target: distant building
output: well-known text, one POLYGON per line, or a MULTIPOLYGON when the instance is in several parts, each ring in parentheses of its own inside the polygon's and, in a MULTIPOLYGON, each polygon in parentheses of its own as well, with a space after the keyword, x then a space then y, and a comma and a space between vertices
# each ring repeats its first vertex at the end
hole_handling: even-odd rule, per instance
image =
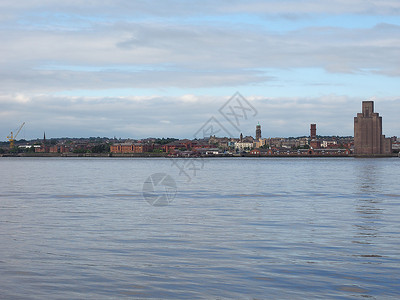
POLYGON ((152 149, 151 145, 141 143, 125 142, 126 143, 122 143, 111 145, 110 148, 110 152, 113 153, 142 153, 150 151, 152 149))
POLYGON ((310 124, 310 139, 316 139, 316 124, 310 124))
POLYGON ((49 148, 49 152, 52 153, 64 153, 69 152, 69 149, 64 145, 53 145, 55 146, 50 146, 49 148))
POLYGON ((234 147, 238 152, 251 151, 249 150, 253 149, 253 145, 254 145, 252 141, 251 142, 245 141, 241 141, 243 142, 236 142, 234 147))
POLYGON ((312 149, 316 149, 321 148, 321 142, 319 140, 313 139, 309 142, 311 143, 309 144, 312 149))
POLYGON ((399 152, 400 150, 400 141, 399 143, 396 139, 396 141, 392 143, 392 150, 396 152, 399 152))
POLYGON ((287 156, 297 157, 300 156, 329 156, 333 157, 342 156, 350 156, 350 149, 298 149, 276 148, 274 147, 270 149, 254 149, 250 151, 250 155, 261 156, 280 156, 278 157, 287 156))
POLYGON ((208 144, 214 146, 212 147, 217 147, 224 150, 230 149, 229 148, 232 141, 232 139, 227 137, 219 138, 215 137, 215 135, 213 136, 211 136, 208 141, 208 144))
POLYGON ((278 148, 282 146, 282 144, 284 141, 284 139, 282 138, 270 138, 269 141, 269 145, 272 147, 278 147, 278 148))
POLYGON ((258 148, 268 145, 269 139, 263 138, 265 139, 261 138, 257 140, 254 140, 254 143, 253 148, 258 148))
POLYGON ((321 143, 318 139, 317 141, 316 128, 316 124, 310 124, 310 144, 309 144, 312 149, 317 149, 321 147, 321 143))
POLYGON ((220 149, 218 148, 198 148, 200 149, 196 149, 195 152, 201 155, 220 155, 222 153, 220 149))
POLYGON ((258 123, 256 127, 256 134, 255 139, 257 140, 261 139, 261 125, 258 123))
POLYGON ((320 142, 322 148, 334 148, 338 145, 337 142, 338 141, 332 140, 323 140, 321 144, 320 142))
POLYGON ((163 145, 163 151, 168 153, 171 152, 175 150, 182 150, 180 151, 191 150, 192 148, 192 141, 191 141, 187 139, 182 139, 184 140, 179 140, 171 142, 167 144, 163 145))
POLYGON ((262 156, 266 156, 270 150, 269 149, 265 149, 255 148, 256 149, 252 149, 250 152, 251 155, 262 156))
POLYGON ((357 113, 357 117, 354 118, 354 150, 356 155, 390 155, 392 151, 391 138, 385 138, 385 135, 382 135, 382 117, 379 116, 379 113, 374 112, 374 101, 362 101, 362 113, 357 113))
POLYGON ((40 146, 41 147, 35 147, 35 152, 38 153, 49 153, 50 147, 47 145, 45 133, 44 131, 44 135, 42 143, 40 146))

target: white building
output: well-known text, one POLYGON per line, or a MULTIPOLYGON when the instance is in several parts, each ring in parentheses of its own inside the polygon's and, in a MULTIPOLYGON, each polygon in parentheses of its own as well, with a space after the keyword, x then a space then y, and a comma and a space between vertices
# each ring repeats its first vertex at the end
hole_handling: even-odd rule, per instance
POLYGON ((236 142, 235 145, 235 150, 238 150, 240 152, 247 151, 251 151, 249 150, 253 149, 253 143, 251 142, 236 142))
POLYGON ((331 145, 336 145, 337 143, 336 141, 328 140, 323 140, 321 144, 321 147, 326 148, 331 145))

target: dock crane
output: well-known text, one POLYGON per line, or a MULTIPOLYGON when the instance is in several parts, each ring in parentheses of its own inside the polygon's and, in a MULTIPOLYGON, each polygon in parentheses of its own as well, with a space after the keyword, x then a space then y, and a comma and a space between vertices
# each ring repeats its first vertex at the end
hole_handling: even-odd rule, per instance
POLYGON ((14 147, 14 143, 23 126, 25 125, 25 123, 24 121, 17 131, 17 132, 14 136, 12 130, 9 136, 7 136, 7 137, 10 143, 10 149, 13 149, 14 147))

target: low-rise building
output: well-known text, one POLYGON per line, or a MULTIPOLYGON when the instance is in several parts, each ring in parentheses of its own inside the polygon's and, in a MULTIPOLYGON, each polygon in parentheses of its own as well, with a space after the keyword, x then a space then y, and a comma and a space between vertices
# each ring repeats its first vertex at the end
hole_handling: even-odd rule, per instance
POLYGON ((40 145, 39 147, 35 147, 35 152, 38 153, 49 153, 50 147, 46 145, 40 145))
POLYGON ((254 148, 260 148, 264 146, 268 145, 269 140, 264 138, 259 138, 258 140, 254 140, 253 147, 254 148))
POLYGON ((187 139, 183 139, 185 140, 180 140, 171 142, 165 145, 163 145, 163 150, 168 153, 172 152, 174 150, 183 150, 181 151, 187 150, 191 150, 192 146, 192 141, 191 141, 187 139))
POLYGON ((141 153, 148 152, 152 150, 152 146, 148 144, 139 143, 125 142, 126 143, 115 144, 110 146, 110 152, 113 153, 141 153))
POLYGON ((326 148, 335 147, 336 144, 337 146, 337 141, 335 140, 323 140, 321 144, 322 149, 323 148, 326 148))
POLYGON ((309 148, 316 149, 321 148, 321 143, 320 141, 316 139, 312 139, 310 142, 309 146, 311 147, 309 148))
POLYGON ((253 150, 253 142, 236 142, 234 145, 235 150, 239 152, 250 151, 252 148, 253 150))
POLYGON ((55 146, 50 146, 49 148, 49 152, 52 153, 64 153, 69 152, 69 149, 64 145, 53 145, 55 146))
POLYGON ((199 148, 194 151, 200 155, 218 155, 222 154, 222 153, 221 149, 217 148, 199 148))

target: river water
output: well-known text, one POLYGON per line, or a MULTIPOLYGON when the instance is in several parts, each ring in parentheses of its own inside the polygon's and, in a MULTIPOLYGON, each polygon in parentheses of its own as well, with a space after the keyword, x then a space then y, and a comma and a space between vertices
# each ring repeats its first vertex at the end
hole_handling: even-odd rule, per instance
POLYGON ((345 158, 233 158, 196 159, 109 158, 0 158, 0 299, 297 299, 397 299, 400 295, 400 158, 367 159, 345 158), (159 198, 167 202, 149 202, 149 196, 159 198), (155 186, 149 192, 149 182, 155 186), (155 178, 164 178, 159 184, 155 178), (158 206, 149 204, 169 204, 158 206))

